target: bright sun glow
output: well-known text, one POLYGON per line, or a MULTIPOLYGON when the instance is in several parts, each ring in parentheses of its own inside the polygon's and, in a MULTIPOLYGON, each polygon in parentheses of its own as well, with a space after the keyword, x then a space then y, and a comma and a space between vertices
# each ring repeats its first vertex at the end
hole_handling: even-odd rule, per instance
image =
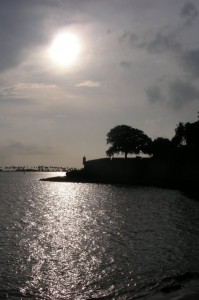
POLYGON ((57 64, 62 67, 69 66, 75 63, 76 62, 81 51, 81 46, 80 41, 77 36, 71 33, 60 33, 60 34, 56 36, 51 45, 49 50, 49 54, 52 60, 57 64))

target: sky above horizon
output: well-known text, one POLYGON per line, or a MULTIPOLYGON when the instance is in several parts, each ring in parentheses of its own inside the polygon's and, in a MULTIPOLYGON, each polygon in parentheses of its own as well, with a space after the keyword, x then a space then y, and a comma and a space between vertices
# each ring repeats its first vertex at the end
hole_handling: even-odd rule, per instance
MULTIPOLYGON (((118 125, 125 124, 142 130, 153 139, 159 137, 172 138, 177 124, 181 122, 192 122, 196 120, 199 109, 199 4, 197 0, 60 0, 2 0, 0 14, 0 138, 0 166, 11 165, 26 165, 30 166, 49 165, 76 167, 82 167, 82 158, 84 154, 88 160, 106 156, 106 135, 110 129, 118 125), (58 46, 54 58, 49 54, 55 39, 61 34, 69 34, 76 38, 78 43, 78 51, 73 45, 69 53, 58 46), (69 62, 64 62, 65 51, 69 62), (72 57, 75 51, 77 55, 72 57)), ((74 44, 70 38, 69 45, 74 44)))

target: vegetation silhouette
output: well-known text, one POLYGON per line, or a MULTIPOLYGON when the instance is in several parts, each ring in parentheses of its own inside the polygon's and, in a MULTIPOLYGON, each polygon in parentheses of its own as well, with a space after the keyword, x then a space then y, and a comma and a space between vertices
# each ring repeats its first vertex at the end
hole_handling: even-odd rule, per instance
POLYGON ((110 130, 107 135, 107 144, 111 145, 109 149, 106 152, 107 156, 111 157, 116 154, 124 153, 126 160, 128 154, 147 154, 154 158, 169 159, 167 158, 187 161, 192 160, 199 160, 198 152, 199 154, 199 120, 192 123, 189 122, 185 123, 179 122, 176 128, 174 137, 170 140, 164 137, 159 137, 153 140, 149 137, 141 130, 132 127, 127 125, 119 125, 110 130))
POLYGON ((175 130, 175 135, 172 140, 173 146, 174 144, 175 153, 175 157, 182 160, 186 160, 188 161, 192 160, 199 161, 198 152, 199 154, 199 121, 195 121, 197 122, 189 123, 190 122, 184 123, 180 122, 175 130))
POLYGON ((149 150, 148 152, 155 158, 165 158, 165 159, 171 156, 173 151, 173 145, 171 141, 167 138, 159 137, 155 139, 154 140, 149 146, 149 150))
POLYGON ((107 144, 111 145, 109 149, 106 152, 107 156, 111 157, 115 154, 124 153, 126 160, 128 154, 139 154, 140 152, 144 153, 148 153, 149 145, 151 143, 151 139, 142 131, 140 130, 127 125, 118 125, 109 131, 107 135, 107 144))
POLYGON ((153 140, 149 137, 141 130, 133 128, 127 125, 119 125, 111 129, 107 135, 107 142, 110 146, 106 153, 108 158, 103 158, 92 160, 88 160, 84 157, 83 163, 84 168, 77 170, 69 170, 66 174, 65 179, 61 178, 50 178, 51 181, 93 182, 98 183, 126 184, 158 186, 168 188, 180 189, 199 200, 198 182, 199 174, 199 121, 191 123, 184 123, 180 122, 176 127, 174 136, 171 140, 163 137, 159 137, 153 140), (128 157, 128 154, 137 154, 147 153, 148 157, 137 156, 135 157, 128 157), (119 157, 115 159, 114 155, 124 154, 124 158, 119 157))
POLYGON ((44 165, 31 167, 29 166, 17 166, 14 165, 10 166, 0 167, 0 171, 11 172, 65 172, 70 170, 72 169, 68 167, 54 166, 42 166, 44 165))

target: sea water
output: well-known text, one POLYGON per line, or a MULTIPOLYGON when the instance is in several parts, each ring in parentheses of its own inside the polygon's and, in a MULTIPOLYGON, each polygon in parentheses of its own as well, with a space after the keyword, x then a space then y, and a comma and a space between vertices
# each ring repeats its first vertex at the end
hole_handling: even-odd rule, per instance
POLYGON ((52 300, 63 299, 131 299, 145 299, 159 295, 165 299, 162 291, 165 287, 172 286, 179 290, 197 286, 199 270, 199 201, 190 199, 178 191, 151 187, 135 187, 119 185, 111 185, 57 182, 41 182, 40 178, 56 176, 52 173, 36 173, 0 172, 0 299, 48 299, 52 300))

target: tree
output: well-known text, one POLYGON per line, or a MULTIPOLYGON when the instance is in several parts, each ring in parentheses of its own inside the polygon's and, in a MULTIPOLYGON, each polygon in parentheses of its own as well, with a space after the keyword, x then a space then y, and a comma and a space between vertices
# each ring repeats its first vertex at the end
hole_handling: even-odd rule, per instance
POLYGON ((172 151, 172 144, 170 140, 168 138, 158 137, 151 143, 151 153, 152 153, 154 157, 163 158, 169 157, 171 155, 172 151))
POLYGON ((185 126, 185 137, 187 146, 198 150, 199 148, 199 121, 192 123, 186 123, 185 126))
POLYGON ((175 130, 175 135, 172 140, 175 146, 179 147, 181 146, 185 146, 197 148, 199 147, 199 121, 195 121, 197 122, 191 123, 188 122, 184 124, 180 122, 175 130))
POLYGON ((151 141, 151 139, 142 131, 138 129, 130 127, 131 126, 125 125, 118 125, 109 131, 107 135, 107 144, 111 145, 109 149, 105 152, 108 156, 112 156, 115 154, 124 153, 126 159, 128 154, 139 154, 140 152, 147 153, 147 146, 151 141))
POLYGON ((178 124, 176 129, 175 130, 175 135, 172 140, 172 141, 174 148, 175 153, 175 157, 182 160, 193 160, 197 161, 199 160, 198 156, 199 150, 199 121, 195 121, 197 122, 189 123, 190 122, 184 123, 180 123, 178 124))
POLYGON ((186 144, 186 139, 185 128, 185 124, 181 122, 177 125, 177 126, 175 130, 175 135, 172 140, 172 144, 173 143, 175 147, 179 147, 186 144))

